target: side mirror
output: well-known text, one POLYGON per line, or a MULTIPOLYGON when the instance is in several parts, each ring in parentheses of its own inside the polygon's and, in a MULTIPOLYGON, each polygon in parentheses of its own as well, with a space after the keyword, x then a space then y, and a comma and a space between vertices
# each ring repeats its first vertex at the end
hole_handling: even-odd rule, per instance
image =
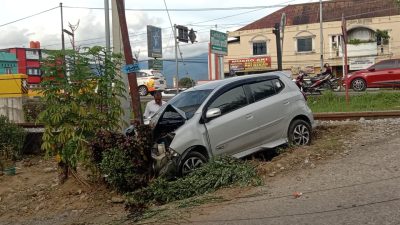
POLYGON ((222 114, 220 109, 218 108, 213 108, 209 109, 206 113, 206 118, 209 119, 217 117, 221 115, 222 114))
POLYGON ((373 72, 375 71, 375 68, 371 67, 373 68, 369 68, 368 71, 373 72))

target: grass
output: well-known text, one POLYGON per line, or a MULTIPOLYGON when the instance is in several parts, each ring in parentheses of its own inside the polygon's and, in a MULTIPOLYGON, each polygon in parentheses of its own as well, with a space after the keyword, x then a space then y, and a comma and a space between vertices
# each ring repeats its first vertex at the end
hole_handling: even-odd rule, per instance
POLYGON ((325 112, 345 112, 368 111, 379 111, 396 110, 400 110, 400 93, 392 92, 366 93, 360 95, 354 96, 350 96, 350 100, 348 105, 347 105, 345 96, 340 96, 335 94, 331 92, 326 92, 319 96, 309 96, 308 100, 308 104, 314 113, 325 112))
MULTIPOLYGON (((131 213, 131 217, 138 219, 142 217, 150 205, 163 205, 172 202, 191 198, 208 194, 225 187, 259 185, 261 184, 261 180, 258 176, 255 166, 251 163, 229 157, 218 157, 211 160, 207 163, 186 176, 175 180, 170 181, 166 180, 161 177, 156 179, 147 187, 129 194, 128 192, 126 205, 131 213)), ((190 207, 219 199, 210 198, 182 201, 179 207, 181 208, 190 207)))

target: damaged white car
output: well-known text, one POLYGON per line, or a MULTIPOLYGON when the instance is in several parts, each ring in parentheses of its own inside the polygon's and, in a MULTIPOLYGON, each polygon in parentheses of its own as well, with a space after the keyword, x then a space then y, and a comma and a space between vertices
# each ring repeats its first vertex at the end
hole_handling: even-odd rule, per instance
POLYGON ((296 85, 284 74, 276 72, 261 74, 241 76, 212 82, 189 89, 174 97, 155 114, 150 122, 156 142, 153 154, 155 171, 162 174, 171 172, 181 175, 185 175, 200 166, 213 156, 224 154, 240 158, 261 150, 274 148, 288 142, 295 145, 308 145, 311 141, 311 132, 314 125, 314 120, 305 98, 296 85))

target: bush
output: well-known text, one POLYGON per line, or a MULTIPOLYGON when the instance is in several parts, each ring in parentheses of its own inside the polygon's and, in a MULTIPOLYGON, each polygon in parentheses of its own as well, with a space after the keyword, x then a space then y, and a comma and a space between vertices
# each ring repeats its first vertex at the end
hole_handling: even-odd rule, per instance
POLYGON ((142 213, 148 204, 163 204, 174 201, 188 198, 216 191, 221 188, 233 185, 240 185, 244 186, 251 185, 258 185, 262 182, 258 176, 255 168, 250 163, 230 157, 221 157, 213 160, 184 177, 173 181, 168 181, 162 178, 157 179, 147 187, 132 193, 128 194, 127 208, 137 216, 141 211, 142 213))
POLYGON ((152 174, 151 165, 151 150, 153 143, 151 136, 151 129, 147 126, 137 126, 138 135, 135 138, 126 136, 120 133, 105 131, 100 131, 92 141, 90 145, 91 156, 91 160, 96 167, 98 173, 106 175, 105 180, 111 187, 122 193, 134 191, 147 185, 148 181, 152 174))
POLYGON ((13 160, 17 160, 22 156, 22 152, 23 146, 25 140, 26 134, 25 130, 17 125, 9 121, 7 117, 0 115, 0 153, 3 159, 13 160))
POLYGON ((24 113, 25 117, 25 120, 28 122, 36 122, 40 113, 45 110, 45 107, 43 103, 38 101, 37 102, 33 101, 27 101, 23 106, 24 113))
POLYGON ((146 171, 142 171, 144 163, 138 159, 133 159, 129 156, 129 152, 119 149, 112 149, 104 152, 102 161, 100 165, 101 171, 106 175, 105 179, 108 184, 119 192, 124 193, 129 191, 133 191, 146 185, 148 180, 146 171))

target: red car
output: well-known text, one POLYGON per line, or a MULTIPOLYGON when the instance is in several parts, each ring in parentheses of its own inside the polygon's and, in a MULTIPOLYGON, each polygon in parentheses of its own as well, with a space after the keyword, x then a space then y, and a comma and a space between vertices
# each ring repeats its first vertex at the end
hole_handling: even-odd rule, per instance
POLYGON ((354 91, 363 91, 367 88, 387 88, 400 87, 400 59, 392 59, 388 60, 384 60, 377 63, 364 70, 360 70, 349 74, 348 77, 348 83, 354 91))

